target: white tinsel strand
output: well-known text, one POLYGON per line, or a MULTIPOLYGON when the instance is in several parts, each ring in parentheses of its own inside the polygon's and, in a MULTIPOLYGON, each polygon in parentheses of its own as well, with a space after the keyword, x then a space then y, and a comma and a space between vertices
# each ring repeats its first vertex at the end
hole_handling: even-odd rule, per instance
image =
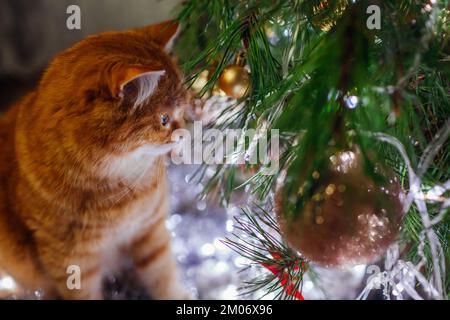
MULTIPOLYGON (((423 190, 422 181, 422 177, 429 167, 434 157, 442 147, 444 143, 450 134, 450 118, 435 137, 423 154, 419 163, 418 174, 415 173, 413 169, 404 147, 399 140, 391 136, 381 133, 371 134, 380 141, 386 142, 394 146, 400 154, 405 162, 408 172, 410 188, 404 207, 404 214, 408 212, 412 204, 415 203, 419 211, 424 229, 420 234, 419 241, 418 253, 421 259, 416 266, 409 262, 405 262, 398 259, 398 246, 393 246, 389 251, 386 258, 386 270, 389 283, 396 282, 414 299, 422 298, 413 288, 409 283, 405 283, 403 277, 395 278, 405 270, 408 275, 411 272, 427 293, 434 299, 444 299, 445 290, 444 286, 446 270, 445 269, 445 256, 439 240, 432 227, 441 222, 445 215, 446 210, 450 204, 450 199, 441 199, 443 203, 439 212, 432 220, 429 216, 426 201, 435 201, 436 197, 429 197, 423 190), (433 269, 433 275, 430 279, 426 279, 420 271, 427 261, 423 251, 425 247, 426 239, 428 243, 431 252, 433 269)), ((441 197, 449 188, 450 183, 448 181, 441 185, 432 186, 431 190, 438 191, 433 193, 441 197)), ((369 282, 358 298, 366 298, 368 293, 374 286, 374 282, 369 282)), ((384 282, 385 288, 389 287, 388 283, 384 282)))

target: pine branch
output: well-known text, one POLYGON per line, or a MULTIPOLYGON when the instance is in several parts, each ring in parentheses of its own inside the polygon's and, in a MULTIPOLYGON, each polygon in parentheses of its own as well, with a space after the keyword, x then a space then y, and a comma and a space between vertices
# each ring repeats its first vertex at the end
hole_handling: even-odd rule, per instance
MULTIPOLYGON (((251 174, 246 181, 239 182, 237 178, 242 167, 233 164, 217 166, 205 189, 206 193, 221 190, 222 202, 227 203, 236 188, 249 186, 252 192, 263 199, 274 190, 277 176, 285 168, 290 181, 283 188, 287 194, 296 194, 299 188, 298 181, 306 182, 306 198, 312 191, 311 173, 321 167, 326 159, 329 142, 339 140, 339 136, 348 136, 359 145, 363 154, 376 153, 375 159, 391 167, 399 178, 404 189, 408 191, 407 169, 398 154, 390 147, 367 136, 365 132, 382 132, 395 137, 404 145, 413 167, 417 169, 420 158, 435 135, 450 116, 449 17, 449 1, 370 1, 346 2, 346 9, 337 15, 336 10, 344 1, 330 0, 322 11, 316 9, 324 1, 312 0, 273 1, 265 0, 238 1, 218 0, 213 1, 189 0, 179 17, 191 30, 189 41, 191 47, 202 49, 184 65, 191 84, 203 69, 214 70, 201 95, 211 91, 222 71, 243 49, 246 53, 247 62, 251 70, 252 89, 249 95, 224 110, 221 118, 229 118, 216 126, 222 131, 228 128, 253 129, 266 125, 268 130, 275 128, 281 131, 280 172, 269 178, 263 174, 263 167, 251 174), (367 5, 374 3, 380 6, 383 15, 381 30, 369 31, 365 26, 367 5), (349 108, 346 101, 351 96, 358 98, 356 107, 349 108), (320 25, 332 22, 328 32, 320 32, 320 25), (200 34, 202 41, 196 45, 200 34)), ((405 247, 404 258, 413 261, 420 261, 418 240, 424 229, 417 208, 412 206, 404 221, 401 240, 405 247)), ((423 186, 434 186, 450 179, 450 146, 447 140, 422 179, 423 186)), ((450 254, 448 234, 450 220, 448 212, 435 228, 446 256, 447 270, 450 265, 450 254)), ((300 198, 294 206, 285 206, 292 213, 298 213, 304 202, 300 198)), ((427 258, 426 274, 432 274, 429 248, 425 247, 424 254, 427 258)), ((243 224, 243 231, 256 235, 262 231, 243 224)), ((440 210, 440 205, 429 205, 434 218, 440 210)), ((241 248, 250 257, 264 259, 255 252, 241 248)), ((204 176, 206 167, 198 171, 198 176, 204 176)), ((447 275, 447 291, 450 291, 450 279, 447 275)))
POLYGON ((244 283, 246 284, 241 289, 244 296, 256 293, 261 290, 266 290, 261 298, 270 293, 275 293, 275 298, 283 299, 302 298, 301 293, 304 274, 308 267, 306 261, 300 257, 295 251, 290 248, 283 242, 278 225, 274 218, 266 211, 262 207, 256 206, 255 210, 243 209, 242 216, 235 218, 235 229, 239 231, 233 233, 233 238, 227 238, 224 242, 227 246, 252 262, 252 266, 268 273, 266 277, 257 277, 244 283))

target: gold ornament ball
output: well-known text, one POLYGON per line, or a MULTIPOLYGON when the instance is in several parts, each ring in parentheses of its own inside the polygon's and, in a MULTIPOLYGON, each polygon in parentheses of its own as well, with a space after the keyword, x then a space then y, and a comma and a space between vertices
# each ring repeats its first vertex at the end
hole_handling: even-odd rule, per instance
POLYGON ((222 72, 218 80, 218 86, 226 95, 236 99, 243 98, 247 94, 250 89, 250 74, 248 70, 244 67, 237 65, 230 65, 225 68, 222 72))
POLYGON ((336 5, 331 12, 328 13, 327 11, 330 4, 328 0, 323 0, 318 4, 313 7, 313 13, 314 15, 312 19, 312 23, 317 27, 326 32, 336 25, 336 21, 340 18, 347 7, 347 0, 341 0, 337 1, 336 5))
POLYGON ((209 78, 209 74, 210 74, 209 70, 203 70, 197 77, 194 82, 193 82, 191 87, 193 91, 197 94, 198 94, 201 92, 208 82, 209 78))
MULTIPOLYGON (((329 167, 321 172, 314 172, 312 176, 317 186, 309 199, 306 199, 302 211, 296 217, 290 218, 285 217, 283 182, 279 183, 276 194, 275 210, 280 228, 284 236, 292 248, 297 250, 307 259, 318 265, 326 267, 345 267, 374 262, 382 256, 397 237, 402 219, 402 192, 399 182, 393 174, 386 174, 387 169, 382 171, 387 178, 384 183, 377 183, 365 173, 361 154, 356 150, 348 150, 333 154, 330 158, 329 167)), ((299 191, 300 197, 303 191, 301 187, 299 191)))

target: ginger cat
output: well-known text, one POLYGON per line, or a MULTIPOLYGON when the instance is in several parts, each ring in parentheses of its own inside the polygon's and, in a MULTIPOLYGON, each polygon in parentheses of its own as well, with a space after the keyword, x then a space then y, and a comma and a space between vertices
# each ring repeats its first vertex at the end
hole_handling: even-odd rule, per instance
POLYGON ((43 76, 37 88, 0 118, 0 268, 12 276, 21 287, 29 291, 42 290, 45 298, 84 299, 102 299, 102 276, 117 262, 115 258, 127 255, 132 258, 140 280, 154 299, 179 299, 187 297, 178 280, 176 264, 170 250, 170 236, 165 227, 165 218, 168 208, 168 195, 165 168, 165 155, 171 149, 171 133, 181 125, 183 106, 189 102, 178 67, 166 51, 179 26, 171 22, 165 22, 160 24, 124 32, 109 32, 87 38, 56 57, 43 76), (67 267, 77 265, 81 272, 81 289, 69 289, 67 267))

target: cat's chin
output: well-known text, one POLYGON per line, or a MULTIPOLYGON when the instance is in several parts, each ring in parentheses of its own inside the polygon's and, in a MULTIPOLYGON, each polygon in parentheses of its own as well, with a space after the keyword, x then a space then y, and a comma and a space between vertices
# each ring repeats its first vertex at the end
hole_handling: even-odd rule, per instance
POLYGON ((156 156, 163 155, 168 153, 172 151, 178 144, 179 143, 173 142, 169 143, 161 144, 149 144, 144 146, 140 148, 145 154, 156 156))
POLYGON ((179 144, 172 142, 171 143, 159 144, 147 144, 128 152, 124 152, 119 155, 108 155, 101 161, 99 163, 97 167, 100 174, 106 177, 110 177, 121 178, 126 177, 126 180, 134 180, 139 177, 152 166, 156 159, 167 154, 179 144))

